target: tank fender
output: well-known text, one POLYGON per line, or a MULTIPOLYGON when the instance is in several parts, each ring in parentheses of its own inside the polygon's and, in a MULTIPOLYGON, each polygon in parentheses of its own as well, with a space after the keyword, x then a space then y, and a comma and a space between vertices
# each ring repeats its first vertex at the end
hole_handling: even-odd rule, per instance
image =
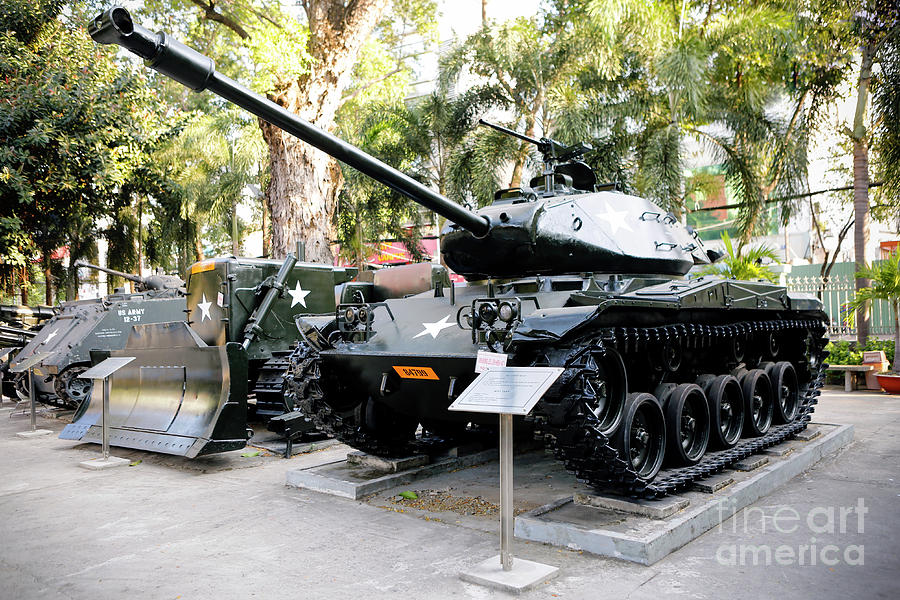
POLYGON ((517 343, 557 341, 576 333, 579 329, 590 324, 603 310, 602 306, 576 306, 570 307, 540 309, 525 317, 513 335, 513 343, 517 343))
POLYGON ((315 316, 307 315, 299 315, 295 317, 295 323, 301 336, 305 342, 317 350, 321 351, 332 347, 328 340, 328 333, 336 329, 336 318, 332 315, 315 316))

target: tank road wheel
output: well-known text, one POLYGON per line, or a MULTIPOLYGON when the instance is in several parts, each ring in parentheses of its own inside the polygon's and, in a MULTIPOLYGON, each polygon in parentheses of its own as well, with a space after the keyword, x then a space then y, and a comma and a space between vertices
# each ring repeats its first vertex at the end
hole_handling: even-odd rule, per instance
POLYGON ((88 369, 88 366, 74 365, 63 370, 59 375, 55 377, 53 383, 55 393, 62 403, 69 407, 78 408, 90 395, 93 383, 92 380, 77 377, 88 369))
POLYGON ((735 446, 740 438, 743 429, 744 411, 744 404, 741 386, 737 379, 730 375, 706 375, 699 377, 697 382, 706 393, 710 418, 710 435, 709 446, 718 449, 726 449, 735 446))
POLYGON ((780 351, 780 345, 777 337, 775 333, 770 333, 767 340, 766 350, 769 358, 774 359, 777 357, 780 351))
POLYGON ((796 418, 799 411, 799 387, 797 375, 792 364, 786 361, 781 361, 767 368, 766 371, 771 383, 774 397, 774 420, 778 423, 790 423, 796 418))
POLYGON ((656 476, 661 467, 665 451, 666 433, 662 409, 656 397, 648 393, 634 393, 627 396, 622 425, 615 434, 614 443, 621 456, 640 481, 648 483, 656 476))
POLYGON ((683 353, 680 339, 669 339, 662 348, 662 357, 661 355, 662 364, 667 371, 672 373, 677 372, 681 365, 683 353))
POLYGON ((744 403, 744 408, 746 415, 744 423, 744 431, 746 435, 753 437, 764 435, 769 429, 771 425, 774 411, 774 400, 770 381, 765 372, 759 369, 754 369, 747 372, 741 380, 744 403))
POLYGON ((597 419, 596 426, 603 435, 610 436, 619 427, 624 413, 627 388, 626 372, 624 362, 618 352, 608 349, 603 355, 591 352, 587 360, 581 387, 581 400, 587 408, 597 419))
POLYGON ((668 443, 666 450, 667 462, 681 466, 693 465, 699 462, 706 450, 710 434, 710 419, 706 396, 701 388, 694 384, 680 384, 671 392, 666 403, 665 416, 668 443))
POLYGON ((730 353, 730 357, 733 362, 739 364, 744 360, 746 352, 746 345, 743 338, 736 336, 731 340, 729 349, 730 353))

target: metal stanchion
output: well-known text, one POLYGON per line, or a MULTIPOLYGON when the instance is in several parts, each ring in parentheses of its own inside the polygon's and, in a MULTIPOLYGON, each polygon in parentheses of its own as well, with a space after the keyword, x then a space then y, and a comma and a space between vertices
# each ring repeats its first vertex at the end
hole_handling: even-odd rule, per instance
POLYGON ((516 593, 529 589, 558 574, 559 568, 520 558, 513 561, 514 513, 513 490, 513 415, 526 416, 564 369, 557 367, 487 367, 448 408, 452 411, 490 413, 499 414, 500 434, 500 554, 485 560, 460 575, 464 580, 516 593))
POLYGON ((101 380, 93 379, 95 387, 100 382, 102 386, 103 401, 102 420, 102 452, 105 460, 109 460, 109 395, 110 391, 109 380, 109 376, 101 380))
POLYGON ((93 384, 91 394, 100 389, 102 396, 101 441, 103 458, 84 461, 79 464, 85 469, 97 470, 126 465, 130 463, 128 459, 110 456, 110 429, 111 421, 109 413, 110 393, 111 389, 110 378, 117 370, 133 361, 136 357, 111 357, 92 367, 77 377, 92 380, 93 384))
POLYGON ((513 426, 512 415, 504 413, 499 415, 500 427, 500 492, 501 550, 500 554, 501 564, 504 571, 512 570, 513 561, 512 552, 512 544, 514 524, 513 515, 513 438, 512 434, 513 426))
POLYGON ((41 352, 33 355, 16 364, 10 368, 10 372, 17 373, 25 373, 28 380, 30 408, 30 416, 31 430, 17 433, 17 437, 30 438, 51 434, 53 431, 46 429, 37 429, 36 424, 36 411, 37 393, 35 387, 33 368, 40 363, 52 353, 46 352, 41 352))
POLYGON ((29 388, 30 413, 31 431, 36 432, 36 395, 35 391, 33 367, 28 369, 27 373, 29 388))

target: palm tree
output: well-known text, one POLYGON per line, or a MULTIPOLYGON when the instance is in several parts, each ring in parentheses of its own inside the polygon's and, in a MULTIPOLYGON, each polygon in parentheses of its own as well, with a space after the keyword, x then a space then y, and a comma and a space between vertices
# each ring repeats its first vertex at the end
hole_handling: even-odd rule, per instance
POLYGON ((776 276, 762 261, 766 259, 777 262, 778 257, 773 249, 767 246, 746 247, 741 243, 735 248, 730 237, 726 231, 721 236, 726 252, 726 256, 722 260, 707 267, 700 272, 704 275, 719 275, 729 279, 746 280, 756 280, 763 279, 774 281, 776 276))
MULTIPOLYGON (((495 104, 513 115, 508 126, 530 137, 539 137, 552 131, 554 114, 550 96, 557 89, 566 85, 582 59, 580 52, 583 42, 572 36, 552 19, 542 23, 535 19, 517 18, 498 25, 486 26, 453 47, 440 61, 440 78, 442 89, 449 90, 460 84, 464 75, 476 76, 479 82, 470 92, 483 98, 492 98, 495 104)), ((471 173, 497 173, 499 168, 512 162, 509 187, 520 186, 525 165, 534 152, 533 144, 516 141, 513 153, 508 153, 510 138, 485 131, 478 131, 475 138, 467 141, 466 149, 473 159, 471 173), (476 166, 474 160, 483 159, 487 164, 476 166)))
POLYGON ((872 285, 858 289, 852 304, 854 308, 861 312, 874 300, 882 300, 888 302, 891 306, 894 318, 894 361, 892 367, 893 372, 900 373, 900 251, 896 251, 886 260, 877 265, 867 266, 855 273, 857 278, 870 281, 872 285))
MULTIPOLYGON (((727 184, 741 204, 739 227, 744 244, 765 221, 760 218, 768 198, 791 195, 805 187, 806 126, 833 88, 827 84, 836 67, 820 56, 827 54, 813 20, 796 14, 781 2, 759 2, 750 6, 692 0, 668 3, 645 0, 587 0, 558 3, 581 36, 591 39, 594 49, 586 53, 585 68, 563 95, 562 109, 574 116, 558 117, 555 123, 568 129, 566 137, 593 137, 604 150, 618 149, 617 160, 631 170, 630 186, 674 212, 681 212, 685 196, 685 161, 692 146, 702 145, 724 165, 727 184), (790 110, 772 110, 786 104, 790 110)), ((603 156, 597 151, 591 162, 603 156)))
POLYGON ((245 188, 251 184, 264 185, 267 174, 267 149, 255 121, 248 119, 234 108, 200 116, 187 126, 180 136, 159 155, 161 160, 176 170, 175 180, 183 190, 181 216, 198 224, 195 240, 195 257, 198 261, 204 257, 200 237, 205 231, 207 235, 218 233, 230 238, 231 254, 241 254, 240 244, 242 233, 236 209, 243 198, 245 188))

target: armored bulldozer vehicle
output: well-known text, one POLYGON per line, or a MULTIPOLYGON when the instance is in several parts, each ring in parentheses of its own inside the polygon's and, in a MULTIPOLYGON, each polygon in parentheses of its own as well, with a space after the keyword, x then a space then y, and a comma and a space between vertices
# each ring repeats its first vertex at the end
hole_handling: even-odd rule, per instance
MULTIPOLYGON (((180 315, 169 322, 133 325, 123 348, 93 355, 96 362, 108 356, 133 356, 137 359, 113 375, 110 381, 111 444, 191 457, 242 448, 249 437, 248 416, 266 419, 293 411, 295 407, 285 395, 283 375, 287 369, 289 356, 299 337, 293 318, 303 314, 333 314, 342 298, 350 302, 367 302, 391 292, 396 279, 379 273, 368 281, 352 281, 358 270, 298 261, 292 253, 283 261, 228 256, 201 261, 189 267, 187 275, 186 320, 180 315)), ((98 442, 103 398, 92 396, 59 437, 98 442)), ((447 282, 445 268, 424 264, 405 269, 406 276, 399 289, 407 293, 433 288, 432 280, 447 282)), ((293 428, 313 429, 310 420, 300 418, 293 428)))
POLYGON ((126 10, 116 7, 94 20, 90 33, 97 42, 119 44, 147 60, 150 67, 197 91, 208 89, 446 217, 441 250, 448 266, 466 278, 468 284, 382 302, 342 302, 332 315, 296 318, 303 340, 291 356, 287 385, 294 402, 327 433, 357 448, 382 455, 429 452, 449 440, 465 437, 474 425, 493 426, 494 416, 449 412, 447 407, 474 379, 477 352, 505 353, 511 366, 551 366, 565 369, 528 418, 533 431, 577 477, 597 486, 651 498, 677 491, 696 480, 794 434, 806 426, 823 378, 825 316, 820 301, 773 284, 707 277, 684 279, 691 266, 714 261, 697 235, 651 201, 599 187, 590 169, 579 159, 588 147, 528 138, 543 156, 543 172, 526 186, 498 192, 492 205, 473 213, 337 138, 314 127, 217 72, 211 60, 161 33, 155 34, 134 23, 126 10), (417 437, 418 428, 435 435, 417 437))
MULTIPOLYGON (((15 356, 14 361, 21 361, 38 352, 52 353, 34 368, 36 398, 42 402, 76 409, 90 393, 91 382, 77 377, 91 365, 90 350, 111 350, 123 348, 132 326, 136 324, 154 323, 182 319, 185 307, 184 281, 180 277, 169 275, 154 275, 147 277, 125 273, 77 260, 76 266, 98 270, 124 278, 136 284, 132 294, 121 288, 102 298, 62 302, 58 312, 15 356)), ((16 392, 21 399, 28 399, 28 373, 20 373, 15 379, 16 392)))

